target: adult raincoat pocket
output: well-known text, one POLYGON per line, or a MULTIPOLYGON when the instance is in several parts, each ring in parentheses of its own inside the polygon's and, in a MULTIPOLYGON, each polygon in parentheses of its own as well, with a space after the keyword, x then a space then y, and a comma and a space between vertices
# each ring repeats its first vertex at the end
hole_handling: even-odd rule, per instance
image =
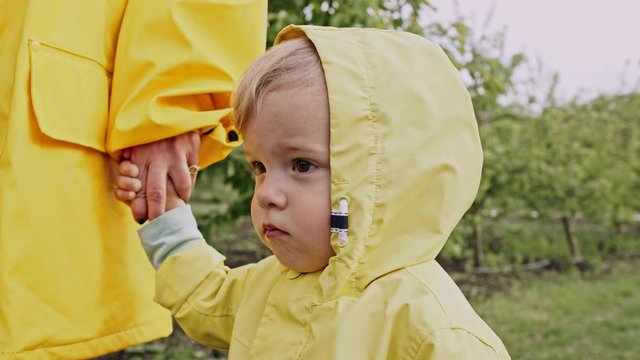
POLYGON ((108 123, 108 106, 110 79, 111 75, 104 66, 94 60, 82 56, 32 39, 30 43, 31 66, 30 71, 30 92, 32 105, 39 128, 43 134, 55 139, 91 148, 105 153, 105 136, 108 123))

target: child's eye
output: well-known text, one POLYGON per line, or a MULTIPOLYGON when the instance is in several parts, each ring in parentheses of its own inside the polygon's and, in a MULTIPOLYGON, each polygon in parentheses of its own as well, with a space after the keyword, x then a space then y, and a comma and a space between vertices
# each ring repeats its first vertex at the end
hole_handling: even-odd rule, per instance
POLYGON ((317 166, 310 162, 306 160, 302 159, 295 159, 293 162, 293 170, 301 173, 305 173, 317 168, 317 166))
POLYGON ((250 163, 251 167, 253 170, 255 175, 259 175, 267 171, 265 167, 264 164, 258 161, 255 161, 250 163))

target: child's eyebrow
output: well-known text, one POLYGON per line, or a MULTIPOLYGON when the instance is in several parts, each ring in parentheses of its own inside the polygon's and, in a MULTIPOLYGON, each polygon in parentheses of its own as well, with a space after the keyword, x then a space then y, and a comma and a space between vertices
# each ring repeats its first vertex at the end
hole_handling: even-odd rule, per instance
POLYGON ((320 146, 308 144, 283 144, 282 147, 285 150, 289 152, 327 152, 328 148, 323 147, 325 146, 320 146))

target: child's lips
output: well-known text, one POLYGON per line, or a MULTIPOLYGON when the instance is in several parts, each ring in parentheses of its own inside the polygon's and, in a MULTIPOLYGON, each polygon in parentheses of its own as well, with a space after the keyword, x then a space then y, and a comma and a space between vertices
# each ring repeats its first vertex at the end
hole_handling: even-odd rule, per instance
POLYGON ((270 238, 276 238, 284 236, 289 235, 288 233, 272 225, 267 224, 263 226, 264 230, 265 237, 270 238))

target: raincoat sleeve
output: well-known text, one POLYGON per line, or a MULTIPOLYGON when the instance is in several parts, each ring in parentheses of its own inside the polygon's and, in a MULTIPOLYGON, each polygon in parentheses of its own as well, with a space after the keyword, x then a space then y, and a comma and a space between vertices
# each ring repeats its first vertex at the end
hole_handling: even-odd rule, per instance
POLYGON ((137 231, 142 242, 143 247, 148 258, 156 270, 160 267, 166 258, 177 253, 194 244, 199 242, 206 243, 202 235, 198 229, 196 220, 192 213, 190 205, 185 204, 170 210, 158 217, 152 220, 137 231))
POLYGON ((268 271, 260 271, 260 279, 255 279, 254 275, 261 263, 231 269, 224 265, 225 257, 205 242, 197 228, 197 224, 188 204, 171 210, 147 224, 139 230, 139 234, 150 261, 158 270, 156 274, 156 302, 169 310, 185 332, 192 340, 207 346, 223 350, 228 350, 232 341, 232 334, 240 305, 246 297, 253 301, 270 290, 268 271), (261 287, 264 291, 252 291, 252 296, 247 297, 247 290, 261 287))
POLYGON ((204 242, 198 242, 191 245, 174 255, 168 257, 159 268, 156 277, 156 294, 155 301, 169 310, 185 332, 191 339, 203 345, 222 350, 228 350, 232 340, 232 335, 239 306, 243 299, 255 266, 251 265, 231 269, 224 265, 225 257, 204 242))
POLYGON ((230 93, 235 83, 248 65, 265 50, 267 0, 129 0, 121 25, 113 76, 110 106, 109 125, 106 137, 107 150, 113 157, 121 149, 175 136, 194 130, 202 134, 200 165, 205 166, 223 158, 240 143, 230 117, 230 93))

